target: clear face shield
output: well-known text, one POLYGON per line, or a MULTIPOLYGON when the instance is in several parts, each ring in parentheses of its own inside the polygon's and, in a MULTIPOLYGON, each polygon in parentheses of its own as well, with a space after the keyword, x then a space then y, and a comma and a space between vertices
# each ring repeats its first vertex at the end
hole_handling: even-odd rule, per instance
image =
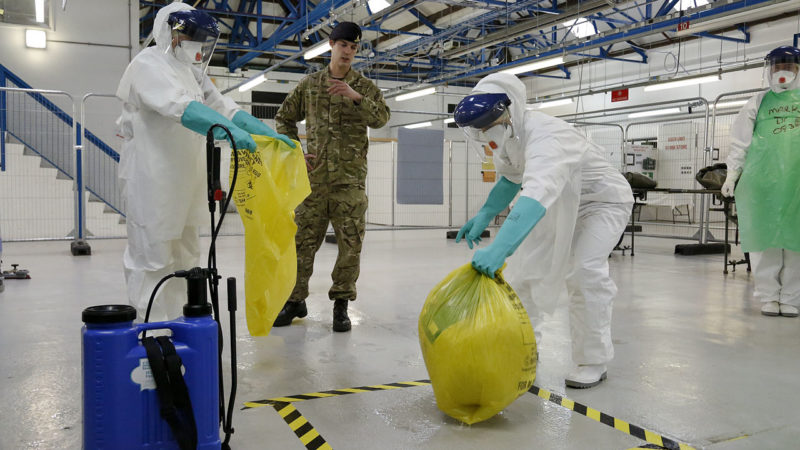
POLYGON ((768 60, 765 63, 765 67, 764 71, 770 87, 775 93, 797 88, 798 86, 798 73, 800 66, 796 60, 779 58, 778 59, 768 60))
POLYGON ((479 128, 474 126, 459 126, 466 138, 468 146, 475 152, 482 163, 487 163, 491 161, 494 152, 504 146, 508 141, 516 136, 510 114, 507 109, 495 121, 484 127, 479 128))
POLYGON ((511 101, 507 95, 502 93, 482 93, 476 92, 461 100, 454 111, 454 120, 466 137, 467 145, 475 151, 481 162, 486 163, 491 161, 494 152, 504 146, 509 140, 516 137, 509 108, 511 101))
POLYGON ((204 73, 206 71, 217 42, 217 37, 209 34, 191 36, 173 29, 172 31, 173 43, 172 51, 177 59, 183 62, 199 66, 204 73))

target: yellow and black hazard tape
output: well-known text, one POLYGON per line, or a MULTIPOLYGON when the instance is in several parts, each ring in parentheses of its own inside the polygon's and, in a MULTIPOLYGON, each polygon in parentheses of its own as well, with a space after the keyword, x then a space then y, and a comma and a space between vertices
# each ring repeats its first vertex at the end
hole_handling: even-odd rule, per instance
POLYGON ((284 420, 308 450, 332 450, 331 447, 312 425, 291 403, 285 402, 276 402, 271 405, 284 420))
POLYGON ((537 396, 594 420, 600 422, 625 433, 659 446, 658 448, 673 450, 695 450, 694 447, 673 440, 638 426, 613 417, 594 409, 573 401, 567 398, 540 388, 536 386, 532 386, 528 391, 537 396))
MULTIPOLYGON (((291 403, 351 394, 400 389, 419 386, 426 386, 431 384, 430 380, 416 380, 418 381, 400 382, 332 390, 278 397, 255 401, 245 402, 244 410, 266 406, 271 406, 277 411, 308 449, 330 449, 330 446, 291 403)), ((624 421, 534 385, 528 390, 532 394, 582 415, 652 444, 636 447, 642 449, 648 448, 674 450, 696 450, 691 446, 679 442, 633 424, 624 421)))
POLYGON ((399 389, 411 387, 430 385, 430 380, 416 380, 418 381, 400 382, 351 388, 339 389, 303 394, 293 395, 249 402, 245 402, 245 407, 242 409, 249 409, 272 405, 276 403, 290 403, 351 394, 369 392, 399 389))

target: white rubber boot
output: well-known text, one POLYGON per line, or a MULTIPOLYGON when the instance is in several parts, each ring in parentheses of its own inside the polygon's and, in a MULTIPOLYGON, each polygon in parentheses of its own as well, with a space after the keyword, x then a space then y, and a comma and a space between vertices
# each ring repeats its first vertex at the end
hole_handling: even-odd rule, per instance
POLYGON ((775 301, 768 302, 763 302, 761 309, 761 314, 767 316, 776 316, 780 315, 780 306, 779 302, 775 301))
POLYGON ((799 312, 797 307, 790 305, 781 303, 780 306, 780 314, 781 316, 790 317, 797 317, 799 312))
POLYGON ((605 365, 580 365, 573 369, 564 381, 567 387, 583 389, 595 386, 607 378, 607 371, 605 365))

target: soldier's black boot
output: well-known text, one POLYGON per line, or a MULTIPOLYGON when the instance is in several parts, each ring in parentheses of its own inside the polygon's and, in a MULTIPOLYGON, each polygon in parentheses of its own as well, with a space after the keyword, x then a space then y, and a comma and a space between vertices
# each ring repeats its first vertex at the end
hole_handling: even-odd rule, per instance
POLYGON ((351 330, 351 322, 347 313, 347 309, 349 300, 345 299, 339 299, 334 301, 333 318, 333 330, 339 332, 345 332, 351 330))
POLYGON ((275 320, 273 326, 276 327, 280 327, 290 325, 294 317, 301 318, 307 316, 307 309, 305 300, 298 302, 287 301, 275 320))

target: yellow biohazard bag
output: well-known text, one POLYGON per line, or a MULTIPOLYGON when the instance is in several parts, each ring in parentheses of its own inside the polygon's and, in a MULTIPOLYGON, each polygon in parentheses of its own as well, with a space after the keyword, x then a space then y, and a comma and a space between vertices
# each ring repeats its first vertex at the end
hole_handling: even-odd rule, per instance
POLYGON ((423 355, 439 409, 452 417, 469 424, 486 420, 501 411, 531 387, 535 378, 536 364, 536 343, 530 320, 519 298, 499 272, 494 280, 474 270, 469 263, 453 271, 430 292, 421 312, 418 325, 419 337, 423 355))
MULTIPOLYGON (((254 153, 244 150, 238 150, 238 173, 233 192, 233 198, 244 225, 245 237, 245 292, 247 325, 251 336, 264 336, 268 334, 274 321, 294 287, 296 280, 297 263, 296 259, 294 210, 311 192, 303 153, 299 142, 294 149, 279 140, 262 136, 252 135, 258 147, 254 153)), ((231 155, 231 180, 233 176, 234 159, 231 155)))

